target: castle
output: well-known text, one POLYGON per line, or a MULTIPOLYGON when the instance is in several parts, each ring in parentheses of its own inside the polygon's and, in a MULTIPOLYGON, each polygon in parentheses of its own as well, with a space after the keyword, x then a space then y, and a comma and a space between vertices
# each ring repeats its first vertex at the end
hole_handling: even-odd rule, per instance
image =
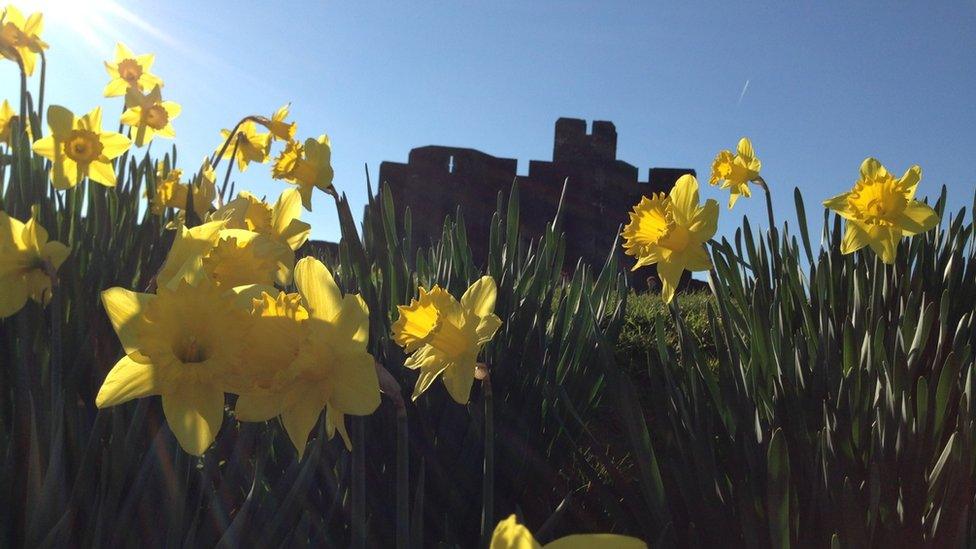
MULTIPOLYGON (((514 180, 519 182, 521 230, 529 238, 539 238, 555 214, 564 182, 568 180, 561 214, 563 231, 566 235, 566 268, 571 269, 579 259, 597 268, 605 261, 621 225, 628 221, 628 213, 644 194, 669 191, 681 175, 695 173, 692 169, 649 168, 647 181, 639 181, 639 168, 616 158, 617 134, 614 124, 608 121, 594 121, 588 134, 586 120, 561 117, 556 123, 552 161, 530 160, 528 175, 516 175, 517 159, 495 157, 470 148, 428 146, 411 149, 407 163, 383 162, 380 167, 379 182, 390 187, 399 220, 407 206, 411 211, 413 242, 424 244, 440 237, 444 218, 455 214, 459 205, 464 216, 475 259, 484 258, 488 248, 488 227, 496 207, 496 195, 501 191, 507 195, 514 180)), ((636 273, 633 282, 638 287, 643 287, 652 270, 636 273)), ((633 265, 634 259, 624 256, 618 246, 618 255, 626 269, 633 265)))

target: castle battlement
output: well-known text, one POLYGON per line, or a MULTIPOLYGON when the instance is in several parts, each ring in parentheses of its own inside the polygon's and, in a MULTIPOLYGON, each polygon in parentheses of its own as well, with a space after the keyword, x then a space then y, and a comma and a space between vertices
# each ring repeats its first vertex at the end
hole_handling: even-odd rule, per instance
MULTIPOLYGON (((412 242, 424 244, 440 237, 444 218, 455 214, 459 206, 465 217, 469 233, 469 242, 478 261, 482 261, 487 251, 488 229, 499 192, 507 193, 515 179, 519 180, 522 232, 532 238, 539 237, 555 214, 564 181, 569 181, 563 206, 563 229, 567 235, 566 264, 570 269, 581 259, 592 266, 604 262, 621 224, 627 223, 627 213, 641 196, 670 190, 681 175, 696 173, 692 169, 670 168, 649 168, 647 181, 639 181, 639 168, 616 158, 617 132, 612 121, 594 121, 588 133, 586 120, 560 117, 555 124, 553 155, 552 161, 530 160, 526 175, 517 175, 517 159, 496 157, 471 148, 439 146, 418 147, 410 151, 407 163, 383 162, 380 166, 380 185, 389 186, 400 219, 406 207, 412 209, 412 242)), ((625 265, 632 264, 630 258, 621 257, 625 265)))

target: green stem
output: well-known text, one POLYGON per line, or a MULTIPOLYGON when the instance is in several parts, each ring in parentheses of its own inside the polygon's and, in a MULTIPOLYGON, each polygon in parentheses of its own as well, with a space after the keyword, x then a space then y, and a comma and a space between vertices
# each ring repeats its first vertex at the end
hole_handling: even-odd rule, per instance
POLYGON ((351 547, 355 549, 366 549, 365 474, 365 417, 354 417, 352 421, 353 432, 352 471, 351 502, 351 526, 352 534, 351 547))
MULTIPOLYGON (((254 120, 254 116, 247 116, 249 117, 242 118, 233 128, 219 151, 212 157, 210 162, 212 169, 216 170, 219 163, 223 158, 224 154, 232 139, 236 142, 236 137, 241 125, 248 120, 254 120)), ((233 161, 233 154, 230 159, 233 161)))
POLYGON ((397 508, 396 515, 396 543, 398 549, 408 549, 410 541, 409 528, 409 440, 408 419, 405 404, 402 397, 395 401, 397 408, 397 435, 396 504, 397 508))
POLYGON ((769 187, 765 181, 761 176, 757 176, 755 180, 754 180, 765 192, 766 203, 770 229, 771 231, 775 230, 776 225, 774 217, 771 195, 769 187))
POLYGON ((41 62, 41 67, 39 80, 38 97, 37 118, 38 116, 39 128, 35 129, 36 133, 34 138, 39 140, 42 136, 44 109, 44 105, 46 81, 46 56, 42 48, 40 52, 41 62))
POLYGON ((482 547, 488 547, 494 526, 493 510, 494 506, 493 498, 494 486, 494 439, 493 416, 493 396, 490 375, 486 367, 482 385, 483 389, 485 430, 484 435, 484 460, 483 483, 481 529, 482 547))

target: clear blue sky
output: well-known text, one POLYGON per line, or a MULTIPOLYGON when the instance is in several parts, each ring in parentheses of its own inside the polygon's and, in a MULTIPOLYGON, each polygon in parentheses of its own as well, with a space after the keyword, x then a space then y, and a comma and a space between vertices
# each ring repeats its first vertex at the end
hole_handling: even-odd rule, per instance
MULTIPOLYGON (((649 166, 694 167, 705 181, 713 155, 746 134, 753 140, 783 219, 793 219, 792 188, 799 185, 814 212, 821 200, 849 188, 864 157, 875 156, 899 175, 914 162, 924 168, 920 196, 935 197, 941 184, 948 185, 953 208, 972 204, 976 147, 976 1, 869 3, 865 2, 677 4, 620 2, 282 2, 126 1, 124 11, 103 0, 84 16, 85 0, 32 1, 16 3, 26 10, 46 4, 49 50, 48 99, 80 112, 101 104, 109 120, 121 109, 121 100, 100 97, 107 77, 101 61, 111 58, 115 40, 125 41, 136 53, 153 52, 158 57, 153 71, 165 79, 164 97, 182 103, 183 113, 175 122, 181 165, 190 170, 219 143, 219 131, 248 113, 269 114, 289 100, 300 137, 331 135, 336 187, 350 195, 357 210, 365 202, 364 162, 375 179, 382 160, 405 161, 410 148, 430 144, 469 146, 495 155, 518 158, 522 174, 529 159, 550 159, 554 121, 561 116, 614 121, 618 132, 618 157, 639 167, 643 179, 649 166)), ((726 192, 704 185, 702 193, 723 203, 720 233, 733 232, 744 215, 766 224, 761 194, 739 202, 731 215, 725 208, 726 192)), ((315 238, 336 238, 337 222, 327 196, 317 195, 310 220, 315 238)), ((268 166, 253 165, 244 176, 234 175, 240 185, 273 198, 283 185, 271 179, 268 166)), ((18 84, 14 64, 0 65, 0 95, 13 98, 18 84)))

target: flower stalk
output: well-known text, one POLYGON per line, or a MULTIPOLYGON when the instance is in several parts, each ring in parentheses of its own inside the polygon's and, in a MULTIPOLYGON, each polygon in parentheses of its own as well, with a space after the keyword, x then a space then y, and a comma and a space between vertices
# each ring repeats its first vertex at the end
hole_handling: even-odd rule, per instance
POLYGON ((484 406, 484 460, 482 498, 481 534, 483 546, 488 546, 492 535, 494 524, 493 512, 494 508, 494 449, 493 394, 489 369, 487 364, 479 363, 476 368, 474 376, 482 382, 484 406))

